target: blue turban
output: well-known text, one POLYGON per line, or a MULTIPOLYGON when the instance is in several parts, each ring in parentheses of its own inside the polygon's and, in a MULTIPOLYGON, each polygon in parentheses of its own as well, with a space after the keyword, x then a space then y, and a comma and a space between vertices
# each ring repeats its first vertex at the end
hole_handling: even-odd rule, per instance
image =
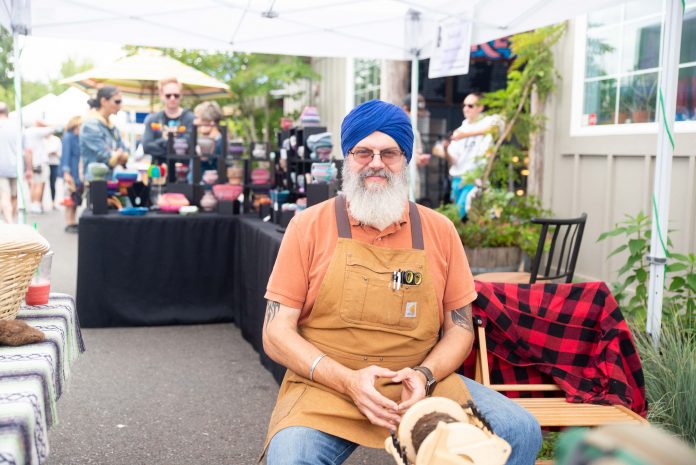
POLYGON ((379 131, 392 137, 404 152, 408 162, 412 156, 414 137, 413 128, 409 117, 403 109, 395 105, 379 100, 370 100, 357 106, 345 117, 341 126, 341 144, 344 155, 348 153, 357 143, 374 132, 379 131))

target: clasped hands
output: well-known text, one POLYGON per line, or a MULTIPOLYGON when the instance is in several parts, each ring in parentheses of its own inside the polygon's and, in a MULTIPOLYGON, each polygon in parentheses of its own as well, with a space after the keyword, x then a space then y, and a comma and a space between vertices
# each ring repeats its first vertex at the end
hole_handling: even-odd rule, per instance
POLYGON ((362 369, 354 371, 347 385, 347 393, 358 408, 372 424, 392 430, 396 430, 403 414, 411 406, 425 397, 425 375, 408 367, 395 371, 373 365, 362 369), (388 378, 391 383, 401 383, 403 387, 400 402, 398 403, 384 396, 376 389, 375 384, 378 378, 388 378))
POLYGON ((128 153, 119 148, 119 149, 113 151, 108 163, 112 168, 118 165, 122 165, 125 167, 128 160, 128 153))

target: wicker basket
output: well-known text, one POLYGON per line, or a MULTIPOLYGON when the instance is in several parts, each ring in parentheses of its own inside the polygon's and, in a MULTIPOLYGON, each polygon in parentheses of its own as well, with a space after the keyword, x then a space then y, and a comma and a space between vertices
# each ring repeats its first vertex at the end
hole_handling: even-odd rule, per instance
POLYGON ((15 318, 21 302, 24 298, 32 276, 42 257, 49 249, 49 243, 32 228, 24 225, 0 225, 0 320, 9 320, 15 318))

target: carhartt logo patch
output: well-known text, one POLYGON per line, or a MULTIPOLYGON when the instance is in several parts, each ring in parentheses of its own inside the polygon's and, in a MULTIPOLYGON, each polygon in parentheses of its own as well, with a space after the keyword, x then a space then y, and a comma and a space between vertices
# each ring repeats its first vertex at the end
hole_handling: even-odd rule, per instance
POLYGON ((404 316, 407 318, 415 318, 417 314, 417 302, 407 302, 406 304, 404 316))

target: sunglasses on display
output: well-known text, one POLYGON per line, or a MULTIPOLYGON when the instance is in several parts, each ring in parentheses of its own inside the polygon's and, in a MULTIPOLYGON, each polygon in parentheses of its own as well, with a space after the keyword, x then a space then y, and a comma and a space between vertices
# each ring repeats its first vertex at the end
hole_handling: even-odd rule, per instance
POLYGON ((380 156, 380 158, 384 164, 389 165, 396 163, 405 154, 402 150, 395 148, 386 149, 379 152, 373 152, 372 150, 359 148, 349 152, 349 153, 353 155, 354 159, 361 164, 366 164, 372 161, 375 156, 380 156))
POLYGON ((173 94, 165 94, 166 99, 172 99, 170 98, 179 99, 181 95, 179 94, 171 93, 173 94))

